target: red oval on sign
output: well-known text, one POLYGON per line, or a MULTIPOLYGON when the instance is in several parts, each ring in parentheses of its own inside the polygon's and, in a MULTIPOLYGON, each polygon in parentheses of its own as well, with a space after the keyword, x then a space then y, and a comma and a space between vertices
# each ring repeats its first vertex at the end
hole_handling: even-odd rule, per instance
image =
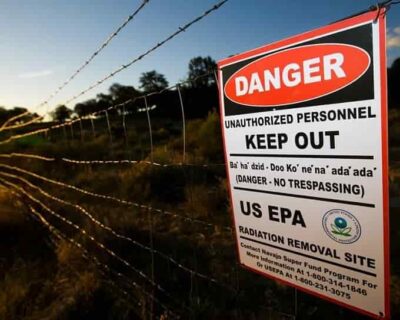
POLYGON ((349 45, 331 43, 333 44, 324 44, 308 45, 285 50, 261 58, 250 63, 233 74, 228 80, 225 86, 225 95, 232 101, 239 104, 258 107, 288 105, 311 100, 337 91, 349 85, 361 77, 367 70, 370 64, 370 58, 367 52, 361 48, 349 45))

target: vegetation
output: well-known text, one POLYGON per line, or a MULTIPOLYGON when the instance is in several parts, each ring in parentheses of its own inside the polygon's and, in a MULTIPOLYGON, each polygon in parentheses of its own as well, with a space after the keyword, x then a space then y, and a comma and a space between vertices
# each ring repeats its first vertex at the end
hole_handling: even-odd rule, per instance
MULTIPOLYGON (((179 97, 175 90, 168 90, 161 94, 149 97, 149 106, 157 106, 150 111, 154 149, 152 153, 146 113, 141 111, 143 101, 136 101, 126 105, 124 116, 126 131, 122 126, 122 111, 109 113, 110 131, 104 113, 95 118, 93 128, 90 119, 83 120, 81 128, 77 123, 70 127, 53 130, 48 134, 29 137, 2 146, 1 153, 26 152, 55 158, 55 161, 18 158, 2 159, 2 163, 19 167, 41 175, 101 194, 106 194, 146 206, 125 205, 109 199, 95 198, 67 188, 57 186, 25 174, 18 174, 55 197, 68 202, 62 203, 50 198, 17 178, 8 176, 6 180, 20 186, 60 215, 70 220, 152 279, 173 296, 172 298, 153 286, 137 273, 98 247, 86 236, 51 214, 24 195, 16 196, 4 182, 0 194, 0 249, 3 254, 0 261, 0 319, 170 319, 172 310, 184 319, 288 319, 294 312, 294 289, 244 270, 236 264, 235 244, 229 227, 231 223, 225 171, 221 140, 216 86, 211 77, 208 81, 182 87, 182 94, 187 117, 186 130, 186 151, 183 155, 182 125, 179 97), (77 208, 67 203, 77 204, 105 225, 119 233, 168 256, 195 273, 188 272, 169 260, 114 235, 95 224, 77 208), (166 164, 188 163, 196 166, 156 166, 143 162, 135 164, 73 164, 62 161, 61 157, 84 160, 139 159, 166 164), (31 212, 28 205, 39 211, 48 222, 63 233, 64 239, 49 231, 31 212), (218 284, 202 277, 196 276, 197 272, 217 280, 218 284), (78 248, 71 239, 85 247, 88 254, 78 248), (133 280, 140 288, 131 286, 133 280), (158 207, 164 211, 149 210, 158 207), (168 306, 168 312, 159 303, 168 306), (157 301, 152 300, 149 296, 154 295, 157 301), (99 264, 90 257, 97 257, 99 264), (103 268, 108 265, 112 271, 103 268)), ((359 315, 308 295, 298 293, 298 319, 363 319, 359 315)), ((390 186, 391 198, 399 200, 400 184, 400 134, 399 130, 400 102, 391 96, 390 125, 390 186)), ((400 222, 399 204, 392 203, 391 213, 392 301, 393 318, 400 317, 400 233, 396 227, 400 222)), ((74 106, 74 114, 81 116, 141 95, 142 91, 130 86, 114 84, 107 93, 74 106)), ((50 123, 38 123, 26 128, 1 133, 3 140, 11 134, 48 126, 50 123)), ((191 63, 206 70, 212 61, 195 58, 191 63)), ((189 78, 196 79, 195 68, 189 71, 189 78)), ((17 174, 13 170, 2 168, 2 173, 17 174)), ((54 121, 65 121, 68 117, 55 116, 54 121)))
POLYGON ((160 91, 168 87, 168 82, 165 77, 165 76, 153 70, 148 72, 142 73, 141 77, 139 79, 140 84, 140 88, 146 93, 160 91))

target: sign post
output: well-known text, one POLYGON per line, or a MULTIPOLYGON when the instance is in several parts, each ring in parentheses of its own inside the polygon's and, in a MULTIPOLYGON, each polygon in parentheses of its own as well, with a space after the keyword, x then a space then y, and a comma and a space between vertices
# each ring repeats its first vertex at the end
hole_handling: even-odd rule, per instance
POLYGON ((225 59, 218 63, 220 95, 221 121, 237 244, 240 262, 245 268, 376 318, 389 318, 389 270, 388 175, 385 18, 382 11, 366 13, 284 40, 225 59))

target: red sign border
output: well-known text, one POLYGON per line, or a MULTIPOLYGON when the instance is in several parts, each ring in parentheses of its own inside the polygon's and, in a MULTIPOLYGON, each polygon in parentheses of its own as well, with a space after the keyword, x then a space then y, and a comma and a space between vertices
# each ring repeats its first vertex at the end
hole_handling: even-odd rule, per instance
POLYGON ((263 273, 251 267, 245 265, 240 262, 239 245, 236 230, 236 223, 233 211, 233 205, 228 166, 226 164, 226 171, 229 194, 232 209, 230 213, 234 228, 233 232, 235 236, 237 256, 242 267, 258 274, 264 277, 271 278, 277 281, 307 293, 376 319, 390 319, 390 247, 389 240, 390 236, 389 217, 389 203, 388 152, 388 125, 387 102, 386 35, 386 8, 380 8, 380 9, 361 14, 320 28, 263 46, 222 60, 217 63, 218 67, 218 82, 220 106, 220 121, 223 143, 225 163, 227 164, 227 156, 223 123, 223 112, 222 108, 224 96, 224 87, 222 81, 222 72, 221 68, 230 64, 275 50, 320 36, 354 26, 371 22, 379 24, 379 46, 380 66, 381 88, 381 116, 382 158, 382 177, 383 199, 383 220, 384 260, 384 316, 377 315, 370 312, 334 299, 311 290, 294 284, 278 278, 272 275, 263 273))

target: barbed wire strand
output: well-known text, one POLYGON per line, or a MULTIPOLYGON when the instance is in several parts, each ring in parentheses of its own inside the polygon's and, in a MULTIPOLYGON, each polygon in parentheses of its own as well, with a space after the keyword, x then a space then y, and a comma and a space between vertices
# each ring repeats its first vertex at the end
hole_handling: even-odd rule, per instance
POLYGON ((42 102, 35 108, 39 108, 43 106, 48 104, 51 99, 53 98, 62 90, 80 73, 99 55, 101 51, 105 49, 111 42, 134 18, 148 3, 151 0, 143 0, 139 6, 130 14, 120 26, 114 31, 112 33, 100 46, 96 51, 92 53, 90 57, 81 65, 76 69, 72 75, 68 78, 52 93, 42 102))
POLYGON ((153 162, 145 160, 130 160, 126 159, 120 160, 75 160, 67 158, 61 158, 62 161, 77 164, 87 164, 85 165, 92 164, 144 164, 162 167, 178 167, 182 166, 193 167, 206 167, 225 166, 225 164, 223 163, 195 164, 196 163, 169 163, 171 164, 153 162))
POLYGON ((206 167, 225 166, 225 163, 202 163, 198 164, 194 163, 163 163, 153 162, 145 160, 131 160, 127 159, 115 160, 79 160, 67 158, 58 158, 46 156, 37 155, 33 154, 17 153, 4 153, 0 155, 1 158, 13 158, 18 157, 27 158, 51 162, 61 161, 72 164, 83 165, 102 164, 106 165, 127 164, 135 165, 136 164, 141 164, 152 165, 162 167, 178 167, 182 166, 195 167, 206 167))
POLYGON ((184 221, 186 221, 199 224, 213 229, 217 228, 223 230, 227 232, 231 232, 232 228, 228 226, 224 226, 218 225, 201 220, 191 218, 187 216, 171 212, 167 210, 152 207, 152 206, 142 204, 118 198, 113 196, 96 193, 62 182, 45 177, 24 169, 15 166, 7 165, 3 163, 0 163, 0 167, 6 168, 12 170, 29 175, 38 179, 58 186, 67 188, 86 195, 116 202, 120 204, 137 207, 139 208, 152 210, 155 212, 180 218, 184 221))
POLYGON ((216 4, 199 16, 195 18, 183 26, 178 28, 175 32, 170 35, 163 40, 159 42, 149 50, 135 58, 126 64, 123 65, 101 79, 95 82, 87 88, 83 90, 79 93, 67 100, 64 104, 66 105, 95 88, 107 80, 113 77, 117 74, 133 65, 135 63, 139 61, 171 40, 181 33, 184 32, 194 24, 198 22, 213 12, 217 10, 225 4, 229 0, 223 0, 216 4))
POLYGON ((30 112, 28 111, 24 111, 26 112, 23 112, 6 120, 1 126, 0 129, 0 131, 8 126, 8 124, 14 122, 14 121, 19 119, 25 116, 30 114, 30 112))
MULTIPOLYGON (((127 241, 136 246, 149 252, 152 254, 156 254, 165 260, 170 262, 182 270, 198 277, 204 279, 220 286, 226 287, 230 287, 230 286, 220 282, 214 278, 191 269, 185 266, 173 258, 162 252, 156 249, 152 246, 147 246, 139 242, 128 236, 123 235, 116 231, 112 228, 110 226, 106 225, 97 219, 86 209, 81 206, 59 198, 47 192, 27 179, 20 177, 16 175, 3 172, 0 172, 0 175, 6 177, 19 180, 31 188, 36 190, 40 193, 47 198, 69 207, 71 207, 78 211, 91 220, 95 225, 108 232, 117 238, 127 241)), ((153 225, 151 213, 152 211, 147 209, 149 216, 149 224, 153 229, 153 225)), ((153 244, 153 230, 151 230, 150 239, 150 243, 153 244)))
POLYGON ((43 156, 39 155, 31 154, 20 153, 16 153, 12 152, 14 153, 4 154, 0 154, 0 157, 3 158, 12 158, 17 157, 33 159, 45 161, 50 162, 56 161, 56 158, 43 156))
POLYGON ((142 271, 133 266, 132 264, 109 248, 90 234, 84 229, 79 226, 70 220, 60 215, 32 195, 23 188, 13 183, 2 178, 0 178, 1 182, 17 190, 23 194, 27 197, 33 202, 43 208, 46 212, 67 224, 73 228, 93 242, 96 246, 104 251, 112 257, 117 260, 129 269, 136 273, 155 288, 176 303, 174 296, 165 289, 159 284, 155 282, 147 275, 142 271))
MULTIPOLYGON (((42 116, 38 116, 26 122, 18 124, 8 126, 0 128, 0 132, 9 130, 13 130, 22 128, 37 122, 41 121, 44 117, 42 116)), ((28 113, 29 115, 29 112, 28 113)))

